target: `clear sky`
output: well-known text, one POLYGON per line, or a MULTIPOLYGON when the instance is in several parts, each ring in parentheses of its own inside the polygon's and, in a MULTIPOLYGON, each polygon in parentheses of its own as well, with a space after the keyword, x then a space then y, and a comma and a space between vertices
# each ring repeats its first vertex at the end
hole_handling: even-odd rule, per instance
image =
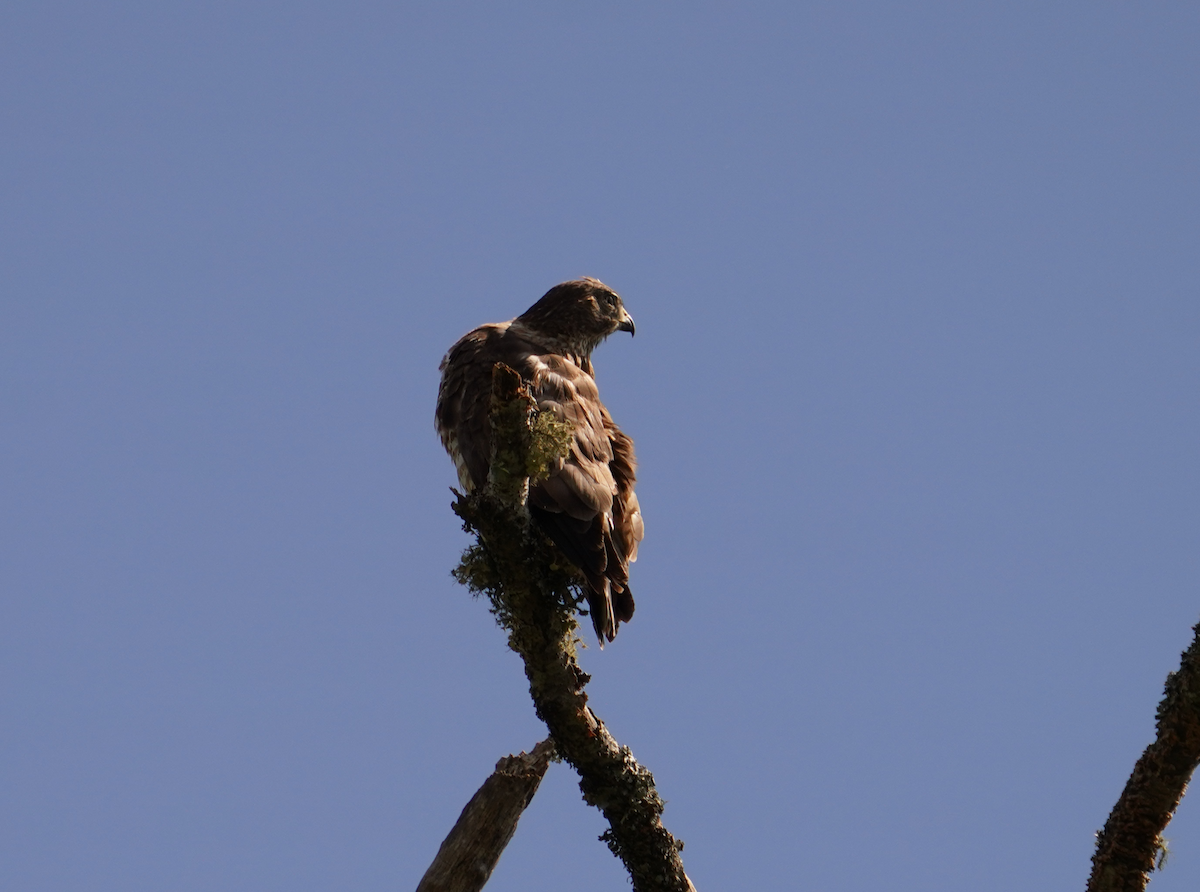
MULTIPOLYGON (((601 395, 638 446, 646 538, 633 577, 639 612, 612 646, 583 653, 594 709, 654 773, 699 889, 987 890, 1083 888, 1096 832, 1153 731, 1154 707, 1200 613, 1200 104, 1200 8, 1194 2, 694 3, 92 3, 8 0, 0 21, 0 884, 19 892, 412 889, 462 807, 499 758, 541 739, 520 667, 487 612, 448 576, 466 539, 448 506, 455 473, 432 431, 439 359, 465 330, 519 314, 557 280, 593 274, 620 291, 638 326, 596 353, 601 395)), ((488 889, 613 890, 627 883, 565 766, 553 766, 488 889)), ((1200 802, 1184 800, 1157 891, 1200 887, 1200 802)))

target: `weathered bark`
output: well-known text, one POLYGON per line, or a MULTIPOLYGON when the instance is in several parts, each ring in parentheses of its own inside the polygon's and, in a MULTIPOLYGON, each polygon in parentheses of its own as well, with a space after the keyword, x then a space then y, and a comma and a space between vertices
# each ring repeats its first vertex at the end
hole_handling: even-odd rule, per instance
POLYGON ((1173 815, 1200 760, 1200 623, 1193 628, 1195 637, 1190 647, 1182 654, 1180 669, 1168 675, 1164 697, 1157 710, 1157 737, 1143 753, 1097 840, 1087 892, 1143 892, 1148 881, 1148 874, 1161 864, 1166 847, 1161 834, 1173 815))
POLYGON ((509 632, 509 646, 523 658, 536 711, 549 729, 559 754, 578 772, 584 800, 602 811, 610 826, 602 838, 627 867, 635 892, 682 892, 693 889, 678 855, 683 846, 661 824, 663 805, 650 772, 638 764, 628 748, 620 746, 588 706, 584 687, 589 679, 576 662, 575 610, 582 600, 576 584, 576 571, 532 523, 525 503, 529 477, 543 474, 547 463, 568 442, 545 416, 538 416, 534 402, 517 373, 499 363, 494 370, 492 416, 495 447, 488 486, 481 492, 458 496, 453 506, 468 531, 476 533, 480 544, 467 549, 455 576, 473 591, 487 595, 499 623, 509 632))
POLYGON ((484 887, 504 849, 513 836, 522 813, 536 792, 554 754, 554 741, 547 739, 536 745, 530 753, 506 756, 498 762, 494 771, 466 805, 417 888, 417 892, 477 892, 484 887))

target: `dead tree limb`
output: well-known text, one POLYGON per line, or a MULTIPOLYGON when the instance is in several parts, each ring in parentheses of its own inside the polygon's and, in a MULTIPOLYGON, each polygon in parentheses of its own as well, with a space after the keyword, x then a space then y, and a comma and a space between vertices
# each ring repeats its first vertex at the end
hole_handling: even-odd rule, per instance
POLYGON ((582 600, 576 582, 578 573, 531 521, 526 505, 529 478, 543 476, 550 460, 563 453, 570 439, 562 424, 540 414, 518 373, 500 363, 493 370, 492 410, 493 455, 488 484, 482 491, 458 496, 452 507, 468 531, 477 534, 477 544, 468 548, 454 576, 476 594, 486 594, 499 624, 508 632, 510 647, 522 657, 536 713, 546 723, 559 754, 578 772, 584 800, 602 811, 610 826, 602 838, 626 866, 636 892, 686 892, 693 889, 678 854, 682 846, 660 822, 664 804, 656 791, 651 773, 637 763, 629 749, 618 744, 589 706, 584 687, 590 677, 577 665, 575 611, 582 600))
POLYGON ((1141 756, 1097 840, 1087 892, 1143 892, 1152 871, 1162 864, 1166 849, 1161 834, 1172 817, 1200 760, 1200 623, 1192 628, 1196 638, 1182 655, 1180 669, 1168 675, 1164 697, 1157 709, 1157 736, 1141 756))
POLYGON ((554 754, 554 742, 547 738, 535 746, 530 753, 505 756, 497 763, 496 768, 464 808, 458 820, 442 844, 433 862, 417 887, 417 892, 478 892, 484 887, 501 855, 514 833, 521 815, 536 792, 554 754))

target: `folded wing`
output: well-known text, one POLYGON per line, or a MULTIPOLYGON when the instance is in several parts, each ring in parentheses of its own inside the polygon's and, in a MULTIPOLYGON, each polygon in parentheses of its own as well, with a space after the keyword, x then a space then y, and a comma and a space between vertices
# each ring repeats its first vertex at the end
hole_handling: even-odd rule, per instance
POLYGON ((444 360, 436 419, 439 436, 458 467, 460 482, 469 491, 486 484, 491 451, 491 430, 489 421, 491 368, 501 361, 518 371, 530 387, 539 409, 572 426, 570 452, 552 465, 546 479, 531 482, 528 505, 537 524, 582 572, 590 615, 600 642, 614 640, 619 623, 631 620, 635 604, 629 588, 629 564, 635 560, 644 529, 635 492, 636 462, 632 440, 619 429, 601 402, 594 377, 566 356, 548 352, 509 331, 506 324, 480 327, 458 342, 444 360))

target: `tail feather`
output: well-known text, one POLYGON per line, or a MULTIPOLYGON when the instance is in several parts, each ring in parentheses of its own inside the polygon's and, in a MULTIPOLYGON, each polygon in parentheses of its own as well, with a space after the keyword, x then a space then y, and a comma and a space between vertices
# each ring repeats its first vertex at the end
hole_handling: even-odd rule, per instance
POLYGON ((629 622, 633 616, 635 608, 635 603, 631 592, 627 584, 622 590, 613 592, 611 597, 614 615, 618 622, 629 622))
POLYGON ((621 588, 602 577, 598 585, 595 580, 590 580, 585 593, 593 626, 601 647, 615 639, 621 622, 627 622, 632 618, 634 611, 634 600, 628 587, 621 588))
POLYGON ((617 623, 606 579, 602 586, 596 587, 589 585, 586 594, 592 623, 602 649, 606 640, 610 642, 616 637, 617 623))

